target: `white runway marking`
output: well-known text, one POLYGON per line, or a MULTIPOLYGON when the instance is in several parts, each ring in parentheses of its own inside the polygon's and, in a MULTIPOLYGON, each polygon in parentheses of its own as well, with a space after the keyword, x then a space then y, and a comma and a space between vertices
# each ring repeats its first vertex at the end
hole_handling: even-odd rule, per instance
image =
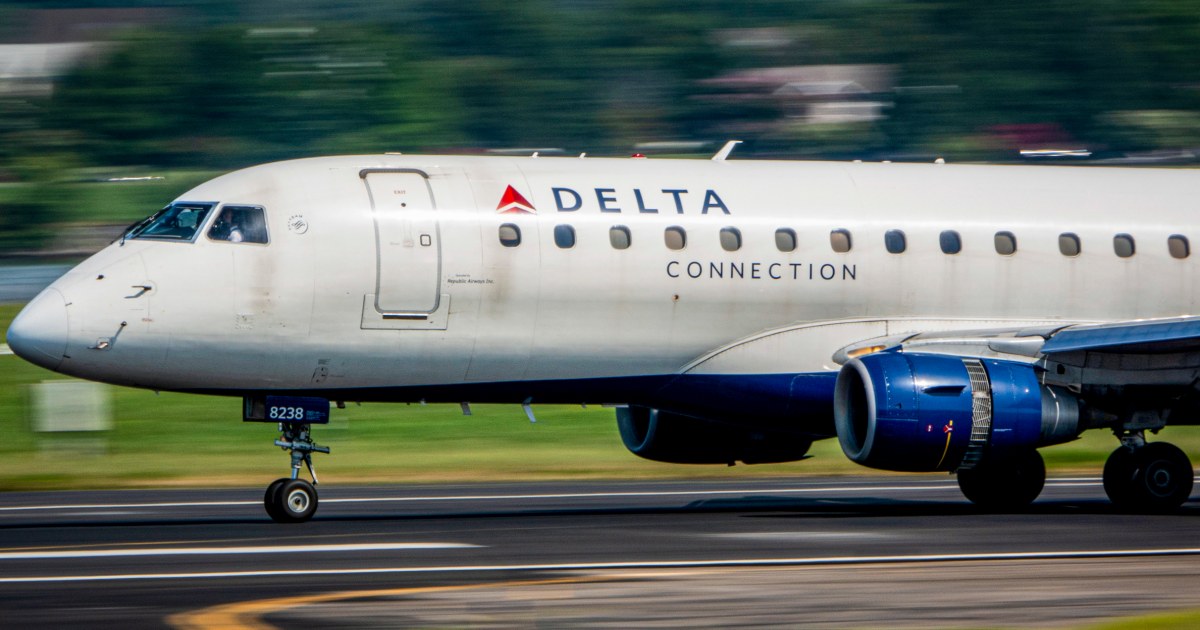
POLYGON ((434 542, 417 543, 408 543, 348 544, 224 547, 147 548, 143 549, 79 550, 49 551, 0 551, 0 560, 103 558, 157 556, 185 556, 270 554, 335 553, 374 551, 480 548, 474 544, 434 542))
POLYGON ((176 573, 159 573, 10 577, 0 577, 0 583, 38 583, 148 580, 188 580, 296 576, 490 572, 571 571, 654 569, 820 566, 982 561, 1012 561, 1187 556, 1200 555, 1200 548, 1171 549, 1096 550, 1086 551, 985 553, 965 554, 818 557, 812 558, 751 559, 546 564, 441 566, 343 569, 317 569, 176 573))
POLYGON ((703 534, 699 537, 742 540, 777 542, 803 542, 853 540, 890 539, 902 537, 894 534, 879 532, 849 532, 827 531, 792 531, 787 532, 764 532, 703 534))
MULTIPOLYGON (((785 488, 751 488, 716 490, 644 491, 559 493, 494 495, 484 494, 460 495, 339 498, 320 499, 322 504, 340 503, 345 504, 472 501, 521 501, 549 499, 624 498, 752 495, 807 494, 837 492, 855 493, 870 492, 915 492, 936 490, 960 492, 955 481, 942 482, 938 481, 907 485, 849 485, 845 486, 833 485, 785 488)), ((261 501, 213 501, 209 502, 171 502, 149 503, 39 505, 0 507, 0 512, 51 510, 104 510, 148 508, 261 506, 261 501)), ((1102 485, 1098 479, 1059 479, 1047 481, 1046 487, 1089 487, 1102 485)))
MULTIPOLYGON (((0 512, 11 511, 60 510, 106 510, 148 508, 195 507, 230 507, 237 506, 262 505, 262 501, 223 501, 219 502, 173 502, 151 503, 111 504, 73 504, 51 505, 17 506, 0 507, 0 512)), ((329 501, 322 498, 321 503, 329 501)))

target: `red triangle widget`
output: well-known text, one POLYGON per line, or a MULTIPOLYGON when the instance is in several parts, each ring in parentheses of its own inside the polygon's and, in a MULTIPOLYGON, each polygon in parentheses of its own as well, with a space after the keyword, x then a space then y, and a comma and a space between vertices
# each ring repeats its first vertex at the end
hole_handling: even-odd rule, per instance
POLYGON ((497 212, 503 214, 535 214, 536 211, 530 202, 510 184, 506 189, 497 207, 497 212))

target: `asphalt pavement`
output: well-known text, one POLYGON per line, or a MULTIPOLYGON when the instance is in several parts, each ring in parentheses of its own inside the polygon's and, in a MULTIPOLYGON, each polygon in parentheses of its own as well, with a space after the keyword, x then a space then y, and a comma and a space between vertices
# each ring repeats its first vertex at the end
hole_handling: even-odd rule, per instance
POLYGON ((0 303, 25 303, 34 297, 43 289, 61 276, 70 269, 71 265, 47 264, 31 265, 0 266, 0 303))
POLYGON ((814 625, 822 627, 1079 627, 1092 621, 1195 607, 1200 588, 1200 503, 1194 501, 1170 515, 1120 515, 1107 504, 1098 479, 1053 479, 1028 513, 984 514, 963 500, 952 478, 937 475, 858 478, 790 478, 728 481, 519 483, 421 486, 321 487, 319 514, 306 525, 272 524, 261 508, 261 489, 111 491, 0 494, 0 619, 9 627, 495 627, 701 627, 814 625))

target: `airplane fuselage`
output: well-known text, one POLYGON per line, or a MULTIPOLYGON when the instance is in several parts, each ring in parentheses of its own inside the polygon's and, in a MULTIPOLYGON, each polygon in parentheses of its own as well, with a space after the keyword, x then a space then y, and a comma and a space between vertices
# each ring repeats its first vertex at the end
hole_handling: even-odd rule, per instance
POLYGON ((1200 183, 1191 171, 1099 168, 617 159, 455 157, 386 155, 308 159, 263 165, 222 176, 183 194, 178 201, 213 205, 193 239, 177 242, 135 237, 110 245, 55 283, 47 293, 61 296, 69 332, 60 360, 48 355, 41 363, 70 375, 144 388, 239 395, 254 392, 293 392, 345 400, 517 401, 663 404, 682 410, 808 418, 814 434, 827 435, 836 350, 858 340, 901 332, 1154 318, 1198 312, 1194 257, 1179 257, 1179 241, 1200 233, 1193 205, 1200 183), (265 209, 267 243, 213 241, 208 228, 218 209, 232 204, 265 209), (726 405, 694 395, 715 388, 739 394, 726 405), (1079 253, 1062 250, 1063 239, 1074 239, 1079 253), (1117 255, 1128 240, 1132 255, 1117 255))

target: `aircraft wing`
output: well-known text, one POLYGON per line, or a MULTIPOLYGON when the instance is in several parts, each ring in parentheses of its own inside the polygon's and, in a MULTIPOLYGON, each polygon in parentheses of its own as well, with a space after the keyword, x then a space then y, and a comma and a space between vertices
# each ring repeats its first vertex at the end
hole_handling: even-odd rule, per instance
POLYGON ((1076 352, 1088 352, 1148 354, 1174 353, 1200 351, 1200 317, 1183 317, 1167 319, 1130 321, 1092 325, 1083 325, 1064 328, 1053 333, 1040 348, 1044 355, 1058 355, 1076 352))
MULTIPOLYGON (((833 354, 835 363, 842 364, 855 357, 884 350, 1048 362, 1060 362, 1075 365, 1093 363, 1102 355, 1110 364, 1115 357, 1139 357, 1141 366, 1152 364, 1178 368, 1186 366, 1200 367, 1200 316, 1163 319, 1131 320, 1118 322, 924 332, 867 339, 841 348, 833 354)), ((1125 367, 1134 367, 1127 358, 1125 367)))
POLYGON ((934 331, 869 339, 840 348, 833 356, 834 362, 844 365, 852 359, 879 352, 898 352, 1013 361, 1034 364, 1043 383, 1075 389, 1094 387, 1149 387, 1161 392, 1173 388, 1193 389, 1200 380, 1200 317, 1176 318, 1081 324, 1067 324, 957 331, 934 331))

